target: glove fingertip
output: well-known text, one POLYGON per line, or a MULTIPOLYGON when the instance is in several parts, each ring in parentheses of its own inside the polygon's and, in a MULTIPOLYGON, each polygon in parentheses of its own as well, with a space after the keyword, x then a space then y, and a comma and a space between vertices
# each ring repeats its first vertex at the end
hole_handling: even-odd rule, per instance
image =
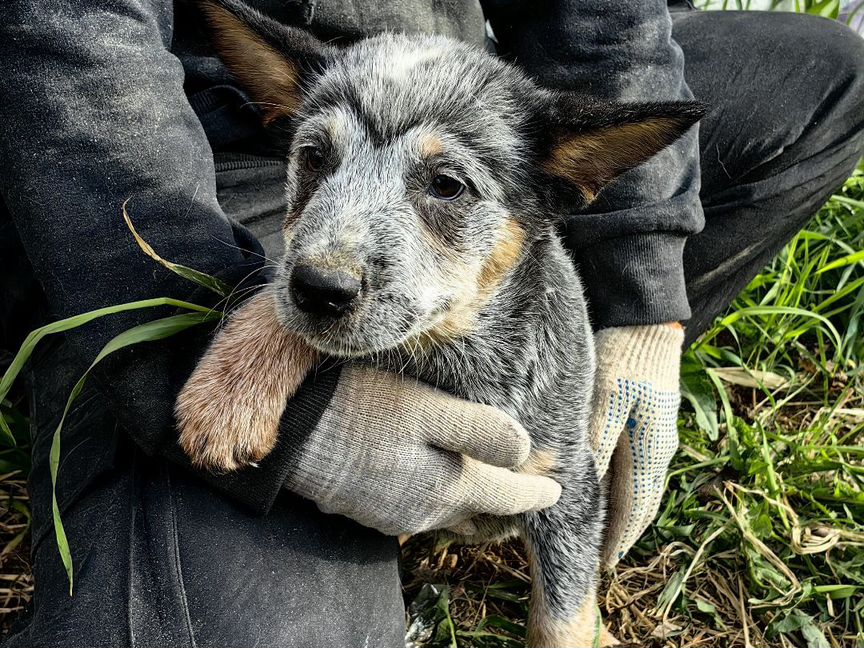
POLYGON ((557 482, 549 478, 545 478, 552 483, 547 487, 548 497, 543 508, 547 508, 557 504, 562 494, 562 486, 557 482))
POLYGON ((529 510, 534 511, 542 510, 550 507, 556 504, 560 498, 562 493, 562 487, 558 482, 548 477, 538 476, 531 476, 532 484, 534 490, 533 505, 529 510))
POLYGON ((524 436, 516 435, 512 436, 512 444, 510 448, 509 462, 506 467, 517 467, 525 463, 529 458, 531 450, 531 439, 525 434, 524 436))
POLYGON ((516 420, 500 410, 495 410, 496 417, 490 418, 490 422, 493 426, 488 437, 495 440, 497 457, 494 463, 500 467, 515 468, 528 460, 532 446, 530 436, 523 426, 516 420))

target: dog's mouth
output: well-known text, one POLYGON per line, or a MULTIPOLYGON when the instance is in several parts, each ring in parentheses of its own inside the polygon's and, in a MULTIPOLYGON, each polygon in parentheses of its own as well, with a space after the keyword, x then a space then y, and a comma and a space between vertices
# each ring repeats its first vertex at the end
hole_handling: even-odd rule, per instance
POLYGON ((283 289, 278 299, 280 320, 287 329, 301 336, 310 346, 327 355, 344 358, 359 358, 403 349, 412 354, 416 354, 431 331, 447 318, 450 300, 446 298, 437 299, 430 310, 414 308, 398 300, 382 298, 367 294, 347 311, 339 314, 303 312, 289 292, 283 289))

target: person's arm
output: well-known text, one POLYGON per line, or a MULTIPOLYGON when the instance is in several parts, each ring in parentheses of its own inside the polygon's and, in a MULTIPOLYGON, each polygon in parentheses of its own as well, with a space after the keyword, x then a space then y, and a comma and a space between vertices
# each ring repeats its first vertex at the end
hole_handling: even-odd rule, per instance
MULTIPOLYGON (((566 244, 573 253, 585 285, 596 329, 687 320, 690 315, 684 280, 682 254, 686 237, 701 230, 703 217, 699 196, 699 159, 696 127, 644 165, 629 171, 604 190, 585 212, 568 216, 566 224, 566 244)), ((692 99, 684 78, 683 54, 671 36, 671 21, 665 0, 639 0, 623 3, 613 0, 544 0, 534 3, 520 3, 509 0, 484 0, 484 8, 498 43, 499 53, 514 61, 539 83, 554 88, 582 91, 595 98, 618 101, 639 101, 692 99)))
MULTIPOLYGON (((257 242, 226 219, 217 202, 212 154, 203 131, 184 95, 182 65, 168 50, 172 37, 172 0, 95 0, 91 2, 8 0, 0 10, 0 190, 55 318, 60 318, 124 302, 153 297, 188 298, 195 286, 154 263, 139 250, 122 219, 122 203, 129 198, 128 210, 139 233, 165 258, 235 282, 260 268, 257 242)), ((157 345, 149 344, 120 353, 97 378, 118 419, 144 451, 183 460, 177 450, 172 411, 174 399, 196 356, 188 336, 157 345)), ((265 511, 283 484, 290 448, 283 448, 263 466, 226 479, 212 478, 216 485, 255 508, 265 511)), ((170 313, 146 311, 103 319, 66 336, 86 366, 110 338, 133 325, 170 313)), ((333 388, 323 384, 304 390, 306 423, 314 426, 333 388)))
MULTIPOLYGON (((591 434, 599 474, 611 481, 605 559, 612 564, 623 556, 655 517, 663 492, 668 464, 678 447, 677 414, 680 399, 678 375, 683 334, 679 322, 691 316, 685 288, 682 257, 686 237, 701 230, 703 217, 699 196, 699 154, 696 127, 644 165, 629 171, 607 187, 586 210, 566 217, 565 241, 583 278, 596 335, 597 365, 591 434)), ((519 3, 508 0, 484 0, 484 7, 498 42, 499 52, 517 62, 532 78, 549 87, 581 91, 595 98, 618 101, 692 99, 684 78, 683 54, 671 35, 671 21, 665 0, 544 0, 538 3, 519 3)))

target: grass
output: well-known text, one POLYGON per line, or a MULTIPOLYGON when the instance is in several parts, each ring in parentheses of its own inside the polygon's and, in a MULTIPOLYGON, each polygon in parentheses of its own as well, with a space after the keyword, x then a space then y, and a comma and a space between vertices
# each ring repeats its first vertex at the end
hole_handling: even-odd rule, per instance
MULTIPOLYGON (((726 315, 686 353, 682 367, 682 389, 686 398, 678 421, 682 447, 673 463, 661 514, 621 565, 605 576, 599 601, 605 620, 619 638, 645 646, 864 647, 864 321, 864 176, 859 171, 737 299, 726 315)), ((519 546, 441 547, 428 537, 413 538, 404 547, 404 581, 411 640, 418 647, 508 648, 522 644, 530 578, 519 546)), ((29 512, 25 481, 29 469, 27 403, 14 390, 0 408, 12 436, 0 434, 0 629, 3 635, 32 598, 28 548, 29 512)), ((805 1, 800 9, 835 17, 839 2, 805 1)), ((0 355, 0 370, 13 359, 0 355)))
MULTIPOLYGON (((7 401, 0 401, 0 412, 9 423, 15 443, 0 434, 0 547, 0 636, 4 636, 12 621, 22 613, 32 598, 33 590, 29 557, 29 535, 30 523, 29 500, 26 488, 26 477, 30 469, 29 447, 29 422, 21 412, 20 402, 7 401)), ((11 361, 11 356, 7 357, 0 352, 0 369, 4 369, 11 361)))

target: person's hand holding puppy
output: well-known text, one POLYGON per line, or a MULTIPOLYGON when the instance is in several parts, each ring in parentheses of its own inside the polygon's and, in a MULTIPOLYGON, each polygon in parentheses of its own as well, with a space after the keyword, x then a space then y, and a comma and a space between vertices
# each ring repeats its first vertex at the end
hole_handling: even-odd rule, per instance
POLYGON ((604 563, 613 565, 626 554, 656 516, 664 491, 668 466, 678 447, 677 416, 680 400, 679 375, 681 350, 684 334, 680 324, 655 325, 611 328, 599 331, 595 336, 597 367, 592 416, 590 426, 598 473, 609 485, 606 540, 604 550, 604 563))
POLYGON ((187 383, 176 403, 181 445, 197 467, 222 472, 231 471, 254 463, 270 453, 281 433, 281 442, 292 445, 296 454, 285 484, 288 489, 314 502, 325 512, 338 513, 389 535, 411 534, 442 527, 470 534, 470 518, 478 514, 511 515, 554 505, 562 490, 551 478, 510 471, 527 460, 530 450, 530 437, 521 425, 505 413, 494 408, 462 400, 420 382, 371 369, 343 367, 329 405, 310 433, 302 435, 289 417, 281 415, 286 403, 318 360, 318 354, 298 338, 286 332, 276 319, 271 293, 264 290, 235 312, 187 383))
POLYGON ((289 489, 315 502, 323 512, 342 514, 388 535, 414 534, 432 529, 445 528, 471 534, 471 518, 478 514, 505 516, 548 507, 557 502, 562 489, 553 479, 510 471, 527 460, 531 445, 528 434, 518 422, 497 409, 462 400, 415 380, 367 368, 343 368, 332 402, 311 434, 304 440, 297 439, 298 462, 286 484, 289 489))

